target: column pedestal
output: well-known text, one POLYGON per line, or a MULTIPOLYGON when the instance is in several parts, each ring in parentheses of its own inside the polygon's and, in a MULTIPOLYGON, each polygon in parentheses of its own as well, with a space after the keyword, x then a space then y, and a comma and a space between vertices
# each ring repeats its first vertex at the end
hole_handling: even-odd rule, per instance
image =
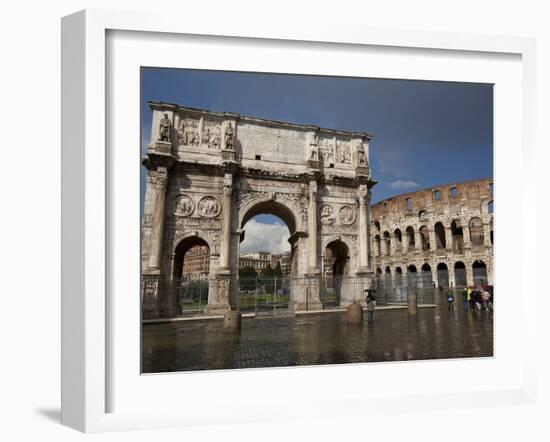
POLYGON ((223 314, 231 310, 230 297, 231 299, 232 285, 233 279, 230 273, 216 275, 215 293, 209 295, 207 310, 207 314, 223 314))

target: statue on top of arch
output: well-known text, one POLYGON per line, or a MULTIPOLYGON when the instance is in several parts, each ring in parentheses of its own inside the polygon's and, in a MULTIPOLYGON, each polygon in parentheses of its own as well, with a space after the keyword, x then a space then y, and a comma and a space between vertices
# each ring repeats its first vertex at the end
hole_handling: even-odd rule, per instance
POLYGON ((167 113, 164 113, 163 117, 160 121, 159 126, 159 133, 158 140, 164 142, 168 142, 170 141, 170 137, 171 121, 169 118, 167 113))
POLYGON ((233 150, 234 148, 234 133, 235 133, 231 122, 229 122, 226 127, 225 130, 224 134, 225 148, 227 150, 233 150))

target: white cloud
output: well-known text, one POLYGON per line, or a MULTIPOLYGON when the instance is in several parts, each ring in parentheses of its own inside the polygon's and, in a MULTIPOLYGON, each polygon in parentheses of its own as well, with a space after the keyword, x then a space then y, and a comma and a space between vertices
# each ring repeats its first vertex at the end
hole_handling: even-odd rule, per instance
POLYGON ((259 251, 265 251, 273 253, 281 253, 286 251, 290 251, 290 245, 288 241, 290 234, 286 225, 261 223, 251 219, 245 226, 245 238, 240 247, 241 253, 245 253, 259 251))
POLYGON ((418 183, 415 182, 410 180, 395 180, 397 181, 389 182, 388 186, 393 189, 400 189, 398 190, 406 189, 410 189, 419 187, 418 183))

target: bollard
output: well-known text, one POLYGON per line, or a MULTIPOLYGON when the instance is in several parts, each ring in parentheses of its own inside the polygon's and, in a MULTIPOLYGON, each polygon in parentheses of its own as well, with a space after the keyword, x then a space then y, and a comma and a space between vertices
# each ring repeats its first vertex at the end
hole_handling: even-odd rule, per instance
POLYGON ((240 312, 231 310, 224 314, 223 327, 224 331, 233 332, 240 332, 241 328, 241 320, 242 316, 240 312))
POLYGON ((346 318, 348 323, 359 323, 363 322, 363 310, 361 305, 356 303, 352 303, 354 304, 350 304, 347 308, 347 316, 346 318))
POLYGON ((411 290, 408 294, 408 301, 407 299, 408 305, 408 310, 409 314, 414 315, 416 315, 417 311, 417 293, 411 290))

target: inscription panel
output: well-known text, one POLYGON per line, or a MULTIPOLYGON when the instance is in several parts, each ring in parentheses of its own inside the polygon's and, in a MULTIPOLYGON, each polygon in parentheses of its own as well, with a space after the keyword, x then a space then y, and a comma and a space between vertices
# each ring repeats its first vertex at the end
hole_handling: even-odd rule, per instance
POLYGON ((255 159, 256 155, 261 155, 261 159, 270 161, 279 162, 291 163, 303 165, 306 148, 306 133, 302 131, 290 130, 282 128, 272 128, 240 122, 238 126, 237 138, 242 150, 242 155, 243 159, 255 159))

